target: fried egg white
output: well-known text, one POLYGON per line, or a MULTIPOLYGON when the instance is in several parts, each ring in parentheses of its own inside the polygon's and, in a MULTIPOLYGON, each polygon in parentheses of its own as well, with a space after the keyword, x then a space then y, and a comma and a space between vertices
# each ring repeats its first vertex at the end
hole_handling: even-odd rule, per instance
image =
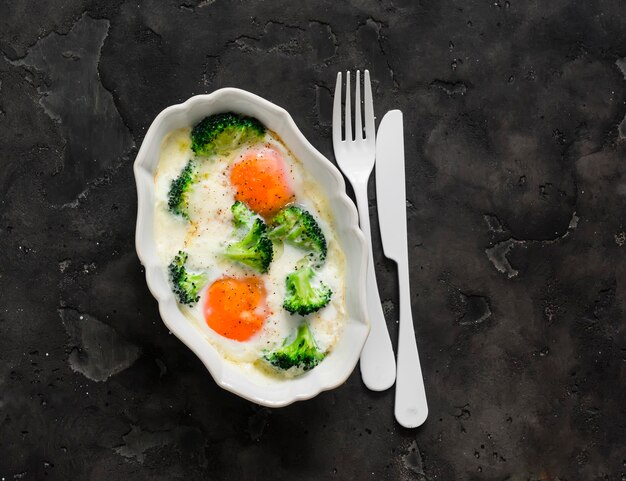
POLYGON ((225 259, 221 254, 226 246, 233 241, 233 217, 230 209, 235 201, 235 188, 230 184, 229 169, 250 149, 273 149, 280 152, 286 163, 290 185, 295 194, 295 202, 310 211, 318 220, 328 244, 327 260, 317 276, 332 289, 333 293, 330 303, 324 308, 306 317, 319 348, 325 351, 331 350, 339 337, 346 319, 345 304, 344 256, 335 238, 330 209, 318 186, 310 179, 300 163, 269 130, 260 144, 243 148, 228 155, 197 161, 198 179, 188 196, 190 220, 171 214, 168 209, 168 194, 171 183, 194 155, 190 147, 190 128, 175 130, 167 135, 162 144, 155 180, 155 236, 157 251, 165 269, 180 249, 188 253, 187 268, 193 271, 203 271, 207 277, 207 283, 200 293, 200 301, 191 307, 180 305, 181 310, 200 332, 224 357, 237 364, 254 364, 267 352, 279 347, 285 339, 294 334, 303 317, 287 312, 282 306, 285 294, 285 279, 304 255, 302 251, 289 245, 275 246, 273 260, 267 273, 261 274, 245 266, 225 259), (253 276, 262 279, 266 294, 265 302, 269 313, 260 330, 246 341, 237 341, 220 335, 207 325, 204 312, 208 288, 216 281, 227 277, 242 278, 253 276))

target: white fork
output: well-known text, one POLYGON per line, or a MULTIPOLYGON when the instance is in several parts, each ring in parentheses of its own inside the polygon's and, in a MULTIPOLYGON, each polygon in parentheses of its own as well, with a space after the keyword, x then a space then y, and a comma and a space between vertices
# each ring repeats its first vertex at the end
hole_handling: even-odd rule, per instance
POLYGON ((354 122, 355 132, 353 137, 351 104, 350 71, 346 72, 345 121, 345 140, 342 136, 341 104, 342 100, 342 72, 338 73, 334 96, 333 115, 333 146, 337 163, 352 185, 356 198, 361 227, 367 240, 369 257, 366 280, 367 308, 371 324, 371 331, 361 354, 360 363, 362 379, 368 388, 375 391, 383 391, 392 386, 395 380, 396 372, 395 358, 381 303, 376 280, 372 249, 367 190, 368 181, 375 162, 375 126, 372 93, 368 69, 364 71, 364 83, 365 133, 362 126, 361 107, 360 71, 356 71, 355 107, 354 122))

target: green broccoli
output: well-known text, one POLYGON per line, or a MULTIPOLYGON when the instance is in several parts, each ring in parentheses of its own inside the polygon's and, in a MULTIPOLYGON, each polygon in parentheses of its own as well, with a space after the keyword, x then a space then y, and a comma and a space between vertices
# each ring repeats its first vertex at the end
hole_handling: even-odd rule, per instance
POLYGON ((257 119, 240 115, 232 112, 227 112, 206 117, 192 128, 191 137, 192 142, 191 147, 196 154, 205 156, 228 153, 240 145, 255 139, 262 137, 265 132, 265 128, 257 119))
POLYGON ((298 328, 295 340, 287 344, 288 338, 284 340, 282 347, 265 355, 265 359, 274 366, 280 369, 286 370, 292 367, 299 367, 306 371, 312 369, 320 363, 325 357, 325 353, 320 351, 317 347, 307 322, 302 322, 298 328))
POLYGON ((315 219, 309 212, 298 206, 292 205, 284 208, 273 218, 272 223, 274 226, 269 235, 270 239, 275 240, 282 240, 305 250, 311 251, 317 255, 320 263, 325 260, 327 252, 327 246, 324 234, 315 219))
POLYGON ((236 228, 250 227, 255 219, 256 214, 251 210, 241 201, 236 201, 231 207, 231 211, 233 214, 233 222, 236 228))
POLYGON ((187 271, 185 264, 188 258, 188 254, 180 250, 168 267, 170 280, 173 290, 181 304, 194 305, 199 299, 198 292, 206 282, 206 274, 193 274, 187 271))
POLYGON ((179 215, 189 220, 188 209, 188 195, 191 188, 197 177, 197 172, 193 160, 189 160, 189 161, 176 179, 172 180, 168 195, 168 207, 170 212, 179 215))
POLYGON ((295 313, 302 315, 306 315, 316 311, 326 306, 330 301, 332 294, 332 290, 321 281, 315 286, 311 284, 315 276, 315 272, 311 266, 305 263, 301 262, 297 269, 286 277, 286 292, 283 307, 292 314, 295 313))
POLYGON ((263 220, 246 207, 242 202, 235 202, 231 208, 233 215, 233 222, 236 228, 236 233, 241 231, 247 228, 247 231, 240 240, 227 246, 224 252, 226 258, 242 263, 262 273, 266 273, 273 258, 273 244, 267 235, 267 227, 263 220))

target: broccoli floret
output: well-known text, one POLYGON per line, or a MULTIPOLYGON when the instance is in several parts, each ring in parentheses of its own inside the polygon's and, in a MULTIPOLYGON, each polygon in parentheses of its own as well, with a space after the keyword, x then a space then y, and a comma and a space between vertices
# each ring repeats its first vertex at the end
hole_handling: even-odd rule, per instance
POLYGON ((233 223, 241 230, 245 225, 250 225, 249 229, 242 239, 227 246, 224 252, 226 258, 242 263, 262 273, 266 273, 273 258, 273 244, 267 235, 267 226, 260 217, 254 217, 254 213, 242 204, 235 203, 231 209, 234 215, 233 223))
POLYGON ((318 349, 307 322, 302 322, 298 328, 296 337, 293 342, 287 344, 288 339, 284 340, 282 347, 272 352, 265 355, 265 359, 271 364, 277 368, 286 370, 292 367, 299 367, 306 371, 312 369, 324 359, 325 354, 318 349))
POLYGON ((193 274, 188 272, 185 266, 188 256, 187 252, 179 251, 172 261, 169 266, 169 276, 173 291, 181 304, 194 305, 199 299, 198 292, 206 282, 206 274, 193 274))
POLYGON ((168 207, 170 212, 179 215, 189 220, 188 211, 188 194, 197 177, 197 172, 193 160, 189 160, 187 164, 176 179, 171 182, 168 197, 168 207))
POLYGON ((298 206, 292 205, 282 209, 272 220, 273 228, 269 234, 270 239, 275 240, 282 240, 298 247, 315 253, 318 256, 320 264, 325 260, 327 252, 327 246, 324 234, 315 219, 309 212, 298 206))
POLYGON ((256 119, 251 117, 247 117, 231 112, 207 116, 192 128, 191 137, 192 142, 191 147, 194 152, 199 155, 208 156, 216 154, 224 154, 233 150, 242 144, 261 137, 265 132, 265 127, 256 119))
POLYGON ((247 227, 251 226, 255 218, 256 214, 251 210, 241 201, 236 201, 231 207, 231 211, 233 214, 233 221, 234 225, 238 228, 247 227))
POLYGON ((286 293, 283 305, 284 308, 291 313, 296 313, 302 315, 306 315, 316 311, 326 306, 330 301, 332 294, 332 290, 321 281, 316 287, 311 284, 315 276, 315 272, 309 264, 301 264, 297 269, 286 277, 286 293))

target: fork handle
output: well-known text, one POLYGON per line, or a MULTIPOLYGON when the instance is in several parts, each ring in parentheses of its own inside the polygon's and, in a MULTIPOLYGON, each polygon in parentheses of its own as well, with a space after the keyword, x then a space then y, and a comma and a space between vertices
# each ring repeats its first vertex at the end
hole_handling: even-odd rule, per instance
POLYGON ((372 247, 369 214, 369 208, 367 196, 367 179, 360 185, 353 183, 360 219, 360 226, 365 235, 368 249, 368 262, 366 278, 366 294, 367 310, 370 320, 370 333, 362 350, 360 360, 360 368, 363 381, 367 388, 374 391, 382 391, 392 387, 396 377, 396 364, 390 337, 384 315, 377 285, 372 247))

